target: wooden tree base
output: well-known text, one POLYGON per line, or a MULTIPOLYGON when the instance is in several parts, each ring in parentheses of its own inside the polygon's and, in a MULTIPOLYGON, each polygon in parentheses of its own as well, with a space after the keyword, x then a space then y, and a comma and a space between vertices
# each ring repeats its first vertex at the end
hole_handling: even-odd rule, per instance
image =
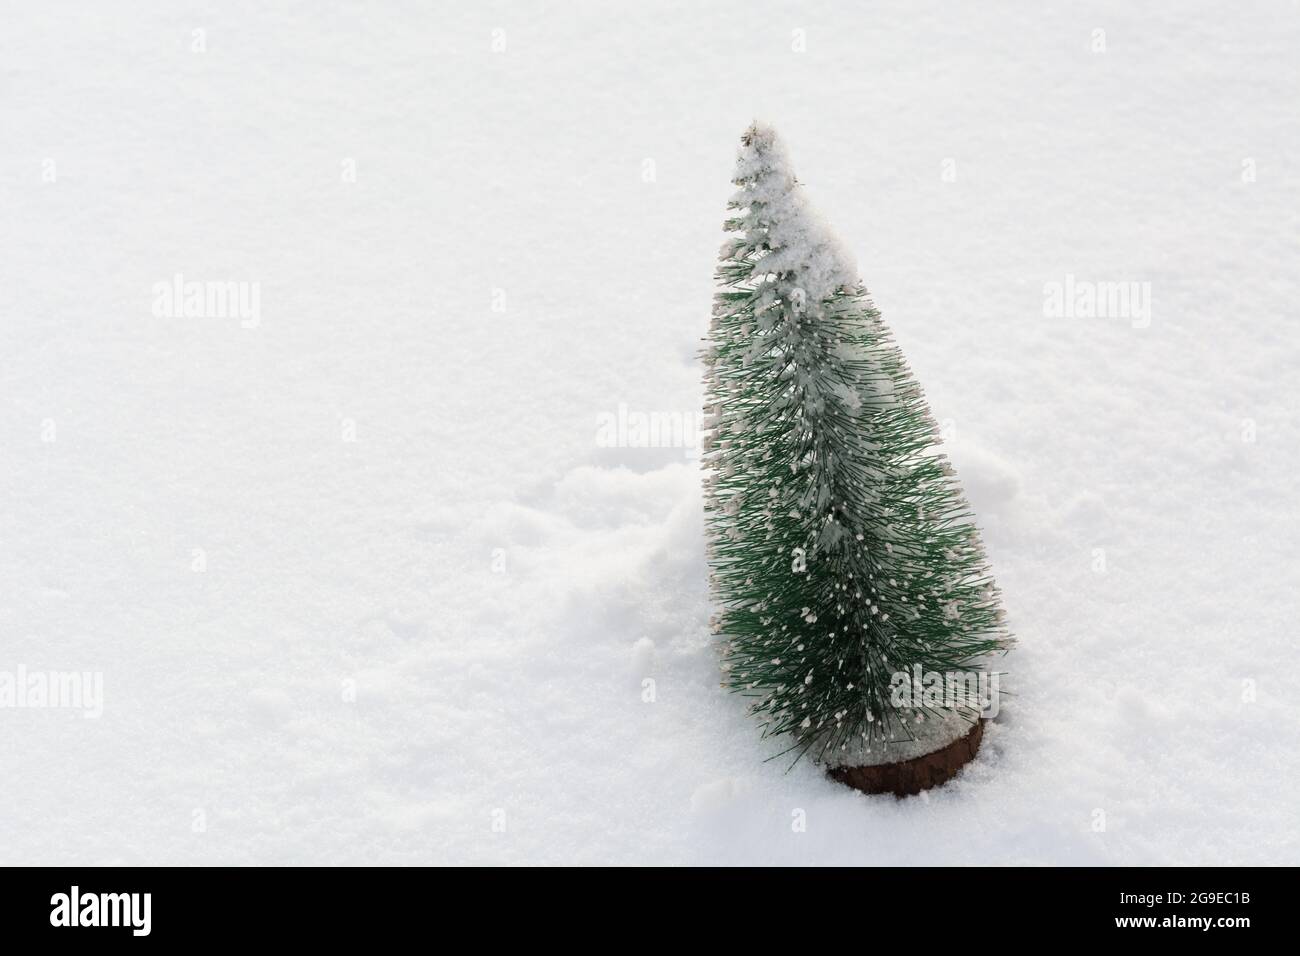
POLYGON ((897 797, 913 795, 944 783, 956 775, 963 766, 976 756, 982 740, 984 720, 978 720, 968 733, 940 750, 904 761, 878 765, 834 768, 827 772, 833 779, 869 794, 893 793, 897 797))

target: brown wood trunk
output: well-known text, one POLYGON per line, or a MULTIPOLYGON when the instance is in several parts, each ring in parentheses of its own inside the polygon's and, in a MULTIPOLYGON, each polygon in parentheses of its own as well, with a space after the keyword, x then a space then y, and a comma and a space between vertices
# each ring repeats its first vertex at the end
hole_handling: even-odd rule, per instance
POLYGON ((982 739, 984 720, 978 720, 968 733, 940 750, 904 761, 879 765, 835 768, 827 771, 833 779, 869 794, 892 793, 898 797, 913 795, 944 783, 956 775, 978 752, 982 739))

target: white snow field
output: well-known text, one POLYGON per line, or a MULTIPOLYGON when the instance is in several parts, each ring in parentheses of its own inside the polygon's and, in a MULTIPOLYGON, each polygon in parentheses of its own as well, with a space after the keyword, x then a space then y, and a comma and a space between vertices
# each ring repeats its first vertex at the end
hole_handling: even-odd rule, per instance
POLYGON ((0 48, 0 682, 0 863, 299 864, 1185 864, 1300 863, 1300 646, 1297 635, 1300 318, 1300 8, 1293 2, 1036 3, 158 3, 4 4, 0 48), (781 131, 811 200, 849 249, 926 391, 977 514, 1019 647, 1005 658, 1004 704, 977 761, 947 787, 903 801, 849 791, 806 762, 790 768, 720 683, 708 622, 698 467, 689 447, 637 448, 644 416, 692 430, 702 394, 698 361, 738 137, 757 115, 781 131), (18 670, 100 674, 102 716, 16 694, 18 670), (183 283, 234 283, 236 313, 166 302, 177 274, 183 283), (1077 296, 1133 282, 1096 317, 1051 305, 1057 287, 1077 296))

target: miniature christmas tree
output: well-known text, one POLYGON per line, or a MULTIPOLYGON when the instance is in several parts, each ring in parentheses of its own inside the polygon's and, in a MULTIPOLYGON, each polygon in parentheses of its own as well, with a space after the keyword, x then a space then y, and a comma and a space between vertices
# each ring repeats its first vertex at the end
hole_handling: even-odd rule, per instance
POLYGON ((1010 643, 980 540, 953 474, 938 446, 938 430, 919 389, 844 250, 808 206, 774 131, 755 123, 742 138, 726 230, 732 235, 722 247, 710 334, 706 350, 706 504, 715 628, 723 641, 727 686, 752 698, 766 735, 787 735, 788 747, 833 768, 889 764, 935 752, 979 730, 978 709, 935 706, 917 693, 899 705, 899 689, 921 674, 969 675, 1010 643))

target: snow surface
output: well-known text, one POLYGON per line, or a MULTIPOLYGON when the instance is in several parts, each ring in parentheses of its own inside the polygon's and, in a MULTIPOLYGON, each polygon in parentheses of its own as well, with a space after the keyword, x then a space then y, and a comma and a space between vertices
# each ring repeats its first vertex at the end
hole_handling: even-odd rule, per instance
POLYGON ((871 4, 645 4, 373 5, 153 4, 11 5, 0 33, 0 495, 0 669, 102 671, 103 717, 56 709, 0 709, 0 863, 1300 863, 1297 595, 1297 237, 1300 224, 1300 17, 1294 4, 871 4), (596 440, 601 419, 620 410, 698 420, 700 346, 738 137, 757 115, 779 128, 812 201, 843 239, 926 391, 981 527, 1019 646, 979 759, 947 787, 908 801, 866 797, 771 755, 737 698, 722 693, 708 631, 697 465, 691 447, 611 447, 596 440), (153 286, 174 277, 260 282, 261 322, 153 315, 153 286), (1080 280, 1150 282, 1151 318, 1046 318, 1046 286, 1080 280))

